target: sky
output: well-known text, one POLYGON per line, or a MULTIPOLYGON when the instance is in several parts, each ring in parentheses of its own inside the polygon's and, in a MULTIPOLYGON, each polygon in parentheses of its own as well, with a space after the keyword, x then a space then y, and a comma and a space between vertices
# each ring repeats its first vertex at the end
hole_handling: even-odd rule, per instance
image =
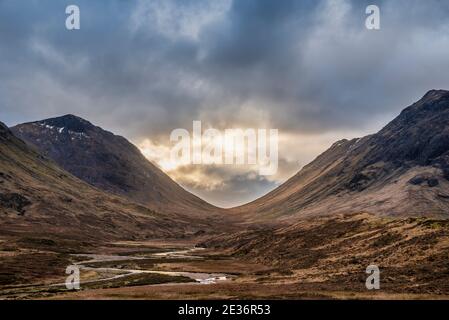
POLYGON ((135 1, 119 0, 98 1, 78 0, 0 0, 0 121, 10 125, 68 114, 78 115, 105 129, 124 136, 140 148, 144 155, 187 189, 217 206, 230 207, 256 199, 285 181, 337 140, 358 137, 378 131, 404 108, 420 98, 430 89, 449 89, 449 2, 444 0, 352 0, 139 0, 135 1), (183 128, 192 132, 192 121, 201 121, 204 128, 215 128, 222 131, 234 128, 277 129, 279 133, 279 167, 276 175, 260 176, 257 165, 210 165, 174 164, 169 161, 172 129, 183 128), (376 4, 381 12, 381 30, 365 29, 366 6, 376 4), (72 4, 80 6, 81 30, 67 30, 65 8, 72 4))

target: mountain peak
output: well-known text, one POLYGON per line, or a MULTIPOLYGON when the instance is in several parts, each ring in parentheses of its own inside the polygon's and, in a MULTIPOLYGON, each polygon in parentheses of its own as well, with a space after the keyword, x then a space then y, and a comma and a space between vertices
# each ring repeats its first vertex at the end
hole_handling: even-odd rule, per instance
POLYGON ((288 181, 267 195, 249 204, 239 208, 236 212, 250 215, 254 213, 266 219, 299 215, 318 214, 329 212, 349 213, 370 212, 388 215, 416 215, 429 214, 446 217, 449 210, 449 148, 449 90, 431 90, 424 95, 422 99, 407 108, 379 132, 365 137, 347 142, 343 140, 339 141, 309 164, 288 181))
POLYGON ((445 90, 438 90, 434 89, 429 91, 423 96, 422 100, 437 100, 449 95, 449 91, 445 90))
POLYGON ((9 133, 10 133, 10 131, 8 127, 4 124, 1 121, 0 124, 0 136, 3 136, 9 133))
POLYGON ((154 210, 165 210, 169 208, 175 212, 183 213, 187 210, 195 214, 209 213, 214 207, 186 191, 164 173, 145 158, 137 147, 124 138, 116 135, 77 116, 70 114, 64 116, 18 125, 12 128, 13 134, 32 145, 67 171, 82 180, 104 191, 124 196, 138 203, 148 206, 154 210))
POLYGON ((5 131, 9 128, 4 124, 5 123, 0 122, 0 130, 5 131))
POLYGON ((55 119, 61 119, 74 121, 85 122, 89 123, 88 121, 78 116, 71 114, 67 114, 59 117, 55 117, 55 119))
MULTIPOLYGON (((447 107, 447 103, 449 100, 449 91, 445 90, 430 90, 417 102, 413 105, 411 106, 412 110, 413 108, 417 109, 417 108, 421 109, 423 107, 434 109, 433 105, 441 105, 441 102, 444 102, 445 108, 447 107)), ((405 109, 406 110, 409 108, 405 109)))
POLYGON ((96 127, 88 121, 80 117, 70 114, 68 114, 63 116, 48 119, 39 121, 37 123, 45 125, 52 127, 62 128, 66 128, 68 130, 75 132, 83 133, 96 127))
POLYGON ((405 121, 407 122, 411 120, 415 121, 419 121, 423 116, 435 116, 441 113, 446 113, 449 109, 449 91, 445 90, 430 90, 419 100, 410 106, 406 108, 402 111, 400 116, 391 122, 395 124, 400 121, 405 121))

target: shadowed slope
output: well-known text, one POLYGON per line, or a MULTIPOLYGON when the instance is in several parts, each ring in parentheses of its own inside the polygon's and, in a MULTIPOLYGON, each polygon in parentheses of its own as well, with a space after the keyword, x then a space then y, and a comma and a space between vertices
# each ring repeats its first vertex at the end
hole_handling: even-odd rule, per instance
POLYGON ((302 215, 360 212, 365 211, 383 215, 420 215, 448 217, 449 210, 449 91, 431 90, 421 100, 404 110, 397 118, 376 134, 359 139, 339 141, 310 164, 306 166, 296 175, 271 193, 247 205, 232 210, 237 213, 246 214, 249 219, 263 220, 275 218, 287 219, 302 215))
POLYGON ((31 149, 21 140, 15 137, 7 127, 0 123, 0 216, 0 229, 2 236, 15 236, 20 235, 52 237, 60 237, 65 239, 89 241, 90 240, 107 241, 111 239, 144 239, 154 237, 183 237, 201 230, 210 230, 214 222, 206 219, 193 219, 189 216, 169 212, 159 213, 115 195, 105 193, 87 184, 61 169, 54 163, 31 149))
POLYGON ((194 215, 209 215, 220 210, 186 191, 158 168, 146 159, 136 147, 124 138, 113 134, 100 128, 81 118, 71 115, 18 125, 11 129, 16 135, 31 145, 35 146, 45 155, 51 158, 64 169, 84 181, 105 191, 121 195, 156 210, 161 210, 194 215))

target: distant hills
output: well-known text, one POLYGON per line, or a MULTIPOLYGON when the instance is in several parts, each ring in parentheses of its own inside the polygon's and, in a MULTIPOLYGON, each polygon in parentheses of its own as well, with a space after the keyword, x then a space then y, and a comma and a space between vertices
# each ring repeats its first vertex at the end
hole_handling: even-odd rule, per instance
POLYGON ((420 100, 404 110, 401 114, 378 133, 358 139, 339 141, 277 189, 249 204, 233 209, 234 214, 245 215, 249 220, 296 220, 301 217, 326 214, 367 212, 379 215, 396 216, 422 216, 449 217, 449 92, 442 90, 431 90, 420 100))

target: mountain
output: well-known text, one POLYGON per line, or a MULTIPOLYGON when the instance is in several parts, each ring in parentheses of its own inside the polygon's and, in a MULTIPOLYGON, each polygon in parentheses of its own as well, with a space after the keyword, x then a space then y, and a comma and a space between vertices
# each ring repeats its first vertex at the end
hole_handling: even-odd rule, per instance
MULTIPOLYGON (((160 213, 119 196, 104 192, 80 180, 62 169, 52 161, 33 150, 24 142, 16 137, 4 124, 0 122, 0 226, 1 242, 7 238, 20 239, 28 239, 25 241, 34 241, 58 239, 60 247, 62 242, 87 243, 102 243, 114 240, 129 240, 166 237, 178 238, 191 235, 201 230, 210 230, 214 224, 206 219, 195 219, 188 215, 183 215, 165 211, 160 213)), ((72 132, 73 137, 79 136, 72 132)))
POLYGON ((233 209, 233 212, 257 220, 277 219, 286 220, 304 216, 343 213, 354 213, 365 212, 389 216, 424 216, 449 217, 449 92, 442 90, 431 90, 422 99, 405 109, 401 114, 378 133, 358 139, 338 141, 288 181, 273 191, 252 203, 233 209))
POLYGON ((136 147, 124 138, 102 129, 81 118, 71 115, 70 115, 17 125, 11 129, 14 134, 36 148, 43 154, 53 160, 61 167, 75 176, 91 185, 108 192, 124 196, 132 200, 149 207, 154 210, 205 215, 209 215, 220 210, 186 191, 158 168, 146 159, 136 147))

